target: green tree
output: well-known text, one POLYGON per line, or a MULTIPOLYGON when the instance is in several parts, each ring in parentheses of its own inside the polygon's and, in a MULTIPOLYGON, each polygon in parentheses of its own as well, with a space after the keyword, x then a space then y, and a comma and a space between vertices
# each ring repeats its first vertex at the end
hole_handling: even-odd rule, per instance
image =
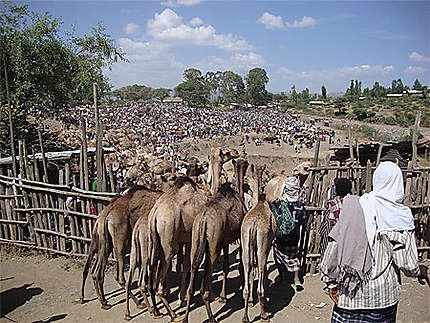
POLYGON ((226 71, 222 73, 220 85, 220 90, 223 100, 223 102, 228 103, 241 103, 244 101, 245 93, 245 85, 241 76, 231 71, 226 71))
POLYGON ((177 96, 181 97, 188 105, 195 107, 200 107, 204 106, 208 103, 209 99, 210 91, 200 71, 194 68, 189 68, 184 71, 183 76, 185 81, 176 86, 174 90, 177 96))
POLYGON ((161 100, 162 100, 168 97, 172 91, 171 89, 163 88, 156 88, 158 89, 153 89, 152 94, 152 96, 161 100))
POLYGON ((413 87, 414 90, 422 90, 423 86, 422 85, 418 79, 417 78, 414 82, 413 87))
POLYGON ((245 78, 246 84, 246 91, 247 97, 250 103, 254 105, 261 105, 267 103, 267 95, 266 84, 268 83, 269 79, 265 70, 261 68, 255 68, 250 70, 248 74, 245 78))
POLYGON ((327 98, 327 90, 325 86, 323 84, 321 88, 322 98, 325 99, 327 98))
MULTIPOLYGON (((8 1, 1 1, 0 6, 0 56, 2 60, 1 68, 0 97, 0 102, 6 102, 6 86, 4 80, 5 71, 8 77, 10 100, 15 110, 13 120, 13 128, 18 129, 23 125, 22 120, 26 119, 17 116, 25 115, 25 109, 31 106, 36 109, 42 107, 61 108, 65 105, 81 102, 90 102, 92 98, 92 85, 95 81, 98 85, 99 95, 109 89, 108 79, 103 75, 103 70, 110 68, 115 61, 125 60, 123 51, 115 47, 113 39, 105 32, 105 28, 100 24, 93 28, 90 35, 76 36, 73 28, 68 32, 64 32, 61 19, 53 17, 48 13, 41 14, 30 11, 27 6, 20 6, 8 1)), ((3 138, 3 132, 0 141, 7 142, 8 138, 3 138)), ((32 136, 28 139, 38 138, 32 136)))

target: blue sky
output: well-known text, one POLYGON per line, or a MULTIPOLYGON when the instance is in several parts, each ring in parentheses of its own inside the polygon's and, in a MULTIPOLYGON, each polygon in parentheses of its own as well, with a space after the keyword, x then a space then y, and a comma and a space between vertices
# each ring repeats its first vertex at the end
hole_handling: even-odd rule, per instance
POLYGON ((52 15, 62 17, 66 27, 76 23, 78 33, 86 33, 101 20, 115 41, 127 54, 130 63, 117 63, 107 74, 115 88, 136 83, 154 87, 173 88, 182 81, 182 73, 186 68, 194 67, 203 71, 231 70, 243 76, 253 67, 262 67, 267 71, 269 78, 268 89, 273 92, 288 92, 294 83, 299 91, 307 87, 313 92, 319 92, 323 83, 329 92, 345 91, 351 79, 361 80, 364 86, 372 87, 376 80, 388 87, 393 79, 401 78, 404 84, 411 85, 417 77, 423 84, 430 85, 430 51, 429 22, 430 12, 429 1, 259 1, 176 0, 154 1, 26 1, 32 10, 40 12, 49 11, 52 15))

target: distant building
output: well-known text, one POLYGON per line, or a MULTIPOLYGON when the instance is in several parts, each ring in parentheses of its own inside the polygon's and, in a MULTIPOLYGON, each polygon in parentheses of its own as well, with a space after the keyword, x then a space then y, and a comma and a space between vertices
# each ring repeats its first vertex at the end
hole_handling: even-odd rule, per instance
POLYGON ((423 93, 423 91, 421 90, 407 90, 403 91, 403 94, 407 94, 408 96, 411 95, 422 95, 423 93))
POLYGON ((178 97, 169 97, 164 99, 163 98, 163 103, 181 103, 183 102, 182 98, 178 97))
POLYGON ((398 94, 397 93, 395 94, 387 94, 388 99, 389 98, 394 98, 401 97, 404 95, 402 93, 398 94))
POLYGON ((326 103, 323 101, 310 101, 309 104, 312 105, 323 105, 326 103))

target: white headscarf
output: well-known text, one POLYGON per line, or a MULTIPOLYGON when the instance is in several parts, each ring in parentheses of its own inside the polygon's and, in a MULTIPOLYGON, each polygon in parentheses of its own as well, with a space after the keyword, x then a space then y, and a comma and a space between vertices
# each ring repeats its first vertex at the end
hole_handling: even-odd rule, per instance
POLYGON ((360 198, 360 203, 363 209, 367 236, 372 253, 376 234, 384 231, 401 230, 414 230, 414 220, 410 208, 402 204, 404 197, 404 189, 403 178, 401 170, 395 163, 387 161, 380 163, 375 172, 373 178, 373 191, 365 194, 360 198))
POLYGON ((283 185, 282 194, 282 199, 286 200, 289 202, 295 202, 299 200, 299 192, 300 188, 298 180, 296 177, 287 177, 283 185))

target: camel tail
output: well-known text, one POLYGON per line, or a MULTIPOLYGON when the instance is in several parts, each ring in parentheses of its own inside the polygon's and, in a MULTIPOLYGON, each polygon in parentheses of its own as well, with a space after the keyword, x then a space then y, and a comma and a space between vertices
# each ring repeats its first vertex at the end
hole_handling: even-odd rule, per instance
POLYGON ((89 251, 87 260, 84 267, 82 279, 81 293, 81 297, 80 299, 82 304, 84 301, 84 293, 86 280, 88 276, 89 271, 92 261, 94 257, 97 252, 97 247, 99 246, 100 242, 100 241, 98 233, 98 222, 96 222, 92 233, 92 239, 89 247, 89 251))
POLYGON ((161 244, 159 236, 157 232, 157 221, 155 217, 152 219, 150 218, 148 222, 149 237, 148 238, 148 249, 149 269, 148 274, 149 288, 152 292, 154 289, 154 275, 156 275, 155 270, 156 272, 156 266, 158 262, 159 258, 159 251, 161 247, 161 244))
POLYGON ((257 253, 257 224, 253 223, 249 230, 249 243, 248 241, 249 251, 248 255, 249 259, 249 264, 251 268, 253 268, 257 267, 257 258, 258 260, 257 253))
MULTIPOLYGON (((206 249, 207 241, 206 235, 207 231, 207 222, 206 220, 203 216, 198 222, 198 226, 196 244, 197 244, 196 251, 194 257, 192 261, 192 270, 194 271, 198 270, 199 267, 203 259, 204 254, 206 249)), ((195 241, 193 238, 193 242, 195 241)))

